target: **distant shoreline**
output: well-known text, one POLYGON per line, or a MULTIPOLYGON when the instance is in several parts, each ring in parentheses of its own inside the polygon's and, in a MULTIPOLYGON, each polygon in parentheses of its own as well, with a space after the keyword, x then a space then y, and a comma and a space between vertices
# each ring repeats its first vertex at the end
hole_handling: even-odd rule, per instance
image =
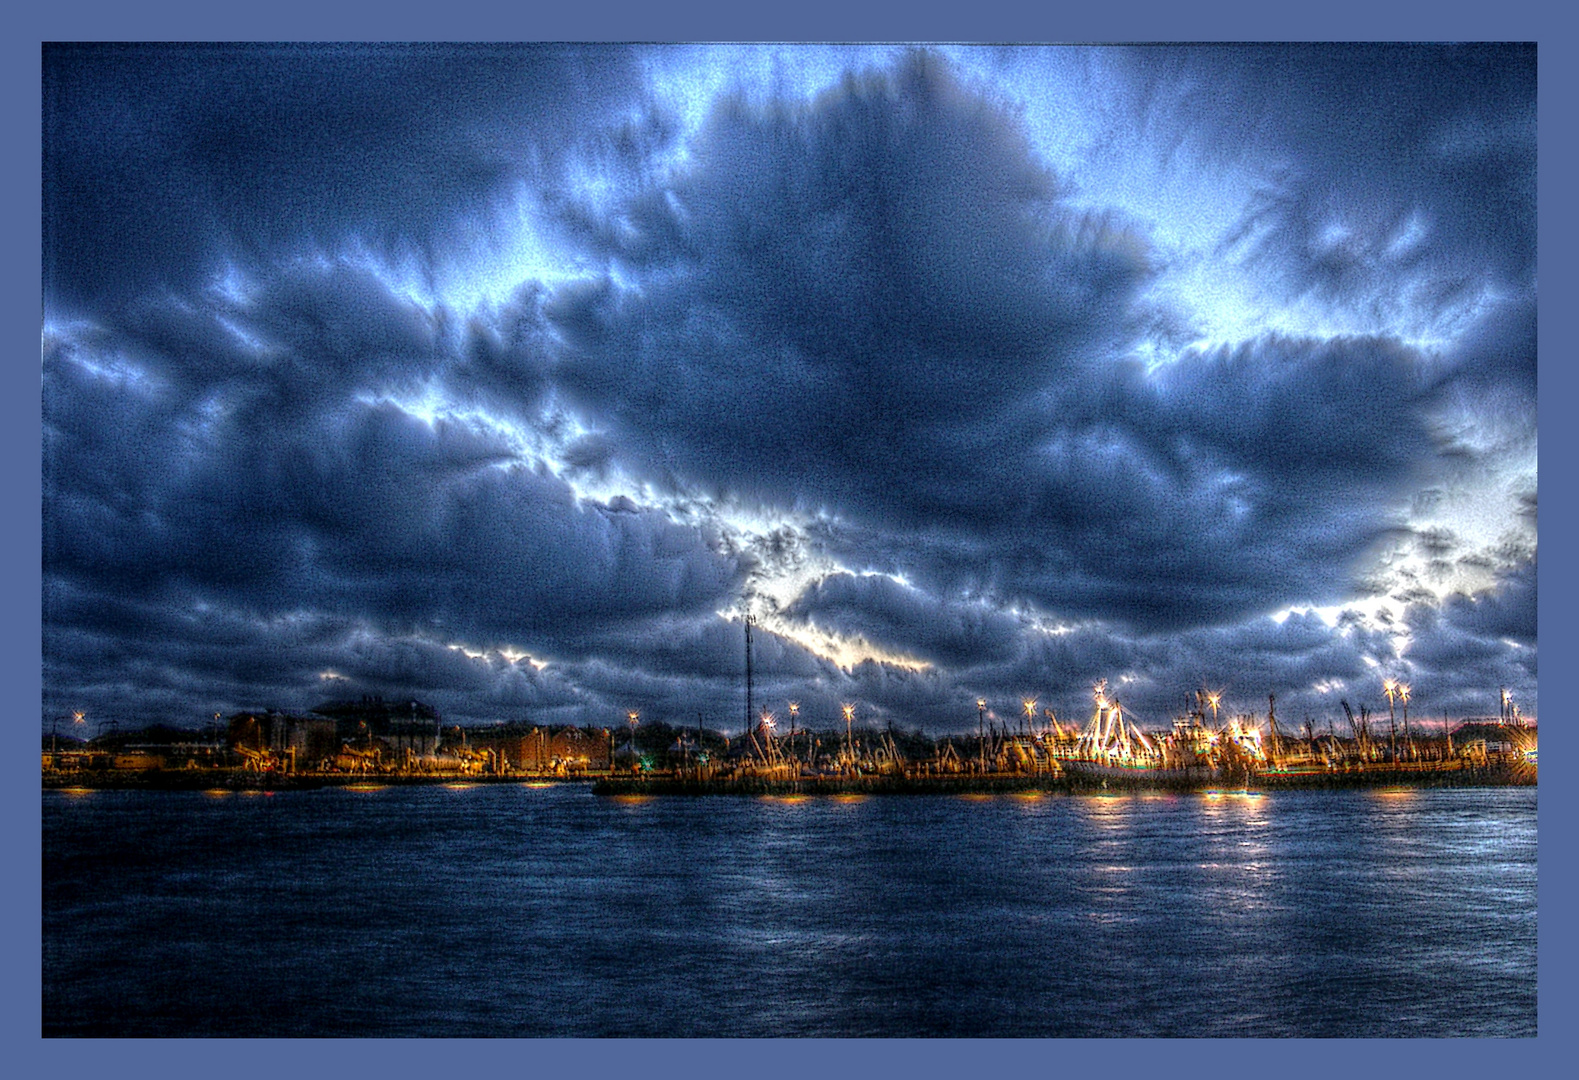
POLYGON ((1245 774, 1189 783, 1161 782, 1141 775, 1125 780, 1098 781, 1066 775, 1011 774, 920 776, 879 775, 847 777, 822 776, 793 779, 758 777, 701 778, 668 776, 592 775, 577 776, 400 774, 371 775, 259 773, 236 770, 95 770, 43 774, 42 789, 55 791, 126 790, 186 792, 293 791, 417 786, 548 785, 566 784, 589 785, 594 794, 608 796, 794 796, 1048 793, 1052 794, 1135 791, 1207 792, 1217 790, 1271 791, 1403 787, 1536 786, 1536 769, 1494 764, 1454 769, 1408 769, 1385 767, 1326 772, 1245 774))

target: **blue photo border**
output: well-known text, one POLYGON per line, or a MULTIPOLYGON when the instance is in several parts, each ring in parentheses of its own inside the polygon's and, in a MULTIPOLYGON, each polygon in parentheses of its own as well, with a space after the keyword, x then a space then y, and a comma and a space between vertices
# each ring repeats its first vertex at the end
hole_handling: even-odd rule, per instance
MULTIPOLYGON (((3 663, 12 730, 34 736, 40 699, 40 413, 36 361, 40 320, 39 45, 43 40, 312 39, 1019 41, 1221 40, 1536 40, 1540 47, 1540 275, 1546 297, 1540 321, 1540 419, 1547 460, 1567 461, 1573 381, 1565 347, 1573 321, 1573 212, 1562 195, 1575 188, 1571 126, 1556 103, 1575 100, 1571 22, 1553 4, 1515 0, 1486 4, 1335 0, 1300 10, 1233 2, 1188 5, 1132 0, 1067 12, 1024 0, 908 4, 813 0, 756 10, 727 0, 658 5, 631 0, 600 0, 533 10, 507 0, 456 0, 438 5, 396 0, 282 0, 243 10, 185 1, 132 5, 70 0, 18 11, 4 46, 9 159, 6 172, 5 326, 3 495, 9 507, 3 537, 3 663)), ((546 1041, 471 1044, 347 1042, 250 1050, 169 1040, 124 1044, 40 1039, 40 811, 36 759, 19 752, 0 755, 8 874, 3 902, 9 928, 2 939, 5 1039, 25 1076, 156 1072, 164 1076, 338 1074, 376 1070, 389 1077, 429 1076, 463 1068, 550 1075, 656 1071, 661 1075, 905 1073, 913 1077, 1082 1071, 1119 1075, 1264 1069, 1291 1076, 1430 1072, 1448 1076, 1559 1071, 1576 1013, 1572 979, 1571 738, 1559 704, 1573 698, 1569 666, 1560 662, 1541 682, 1549 713, 1542 835, 1539 1038, 1531 1040, 1372 1042, 1330 1039, 1311 1047, 1233 1041, 1208 1047, 1147 1041, 964 1043, 905 1040, 874 1043, 803 1041, 784 1046, 640 1045, 546 1041)), ((1549 544, 1538 587, 1545 653, 1562 661, 1572 644, 1571 565, 1549 553, 1565 551, 1574 502, 1559 472, 1546 482, 1541 530, 1549 544)))

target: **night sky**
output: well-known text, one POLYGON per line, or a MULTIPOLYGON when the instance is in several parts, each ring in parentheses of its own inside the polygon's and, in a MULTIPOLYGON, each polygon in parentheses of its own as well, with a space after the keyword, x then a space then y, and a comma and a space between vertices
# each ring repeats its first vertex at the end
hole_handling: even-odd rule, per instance
POLYGON ((1536 715, 1536 59, 1534 46, 1145 48, 501 47, 76 47, 44 49, 43 718, 191 725, 243 707, 303 710, 336 697, 420 698, 454 723, 620 724, 626 714, 738 730, 744 716, 743 612, 754 613, 757 701, 826 727, 853 701, 859 721, 974 732, 978 695, 1006 720, 1028 698, 1081 720, 1101 678, 1145 726, 1164 725, 1195 688, 1220 689, 1229 710, 1341 720, 1340 699, 1385 711, 1384 677, 1413 685, 1412 719, 1496 713, 1499 686, 1536 715))

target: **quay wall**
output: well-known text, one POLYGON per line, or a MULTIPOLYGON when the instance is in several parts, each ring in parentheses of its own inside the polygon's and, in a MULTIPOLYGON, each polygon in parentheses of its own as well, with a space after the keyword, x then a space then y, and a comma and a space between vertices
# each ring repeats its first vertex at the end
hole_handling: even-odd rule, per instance
POLYGON ((427 773, 352 774, 300 772, 296 773, 256 772, 241 770, 137 770, 97 769, 77 772, 44 773, 42 787, 47 790, 86 789, 98 790, 125 789, 181 791, 228 790, 254 790, 281 791, 364 786, 410 786, 444 784, 514 784, 544 782, 585 784, 589 778, 544 774, 483 775, 427 773))
POLYGON ((1167 781, 1139 774, 1129 777, 1100 779, 1061 774, 969 774, 913 777, 893 776, 825 777, 790 779, 744 776, 702 779, 667 776, 609 776, 596 779, 591 789, 598 795, 773 795, 906 794, 991 794, 1035 791, 1061 793, 1130 790, 1169 790, 1173 791, 1342 789, 1372 787, 1535 786, 1536 770, 1507 764, 1436 769, 1384 767, 1303 773, 1238 774, 1205 781, 1167 781))
POLYGON ((1335 770, 1240 772, 1202 781, 1170 781, 1138 772, 1132 776, 1097 778, 1060 773, 991 773, 776 777, 742 774, 701 778, 671 774, 598 773, 575 775, 514 772, 506 774, 443 772, 336 773, 314 772, 261 772, 238 769, 103 768, 43 771, 43 789, 244 790, 307 790, 331 787, 554 782, 587 783, 600 795, 691 795, 989 794, 1023 792, 1086 792, 1108 790, 1295 790, 1369 787, 1534 786, 1538 780, 1535 766, 1510 761, 1489 763, 1377 764, 1335 770))

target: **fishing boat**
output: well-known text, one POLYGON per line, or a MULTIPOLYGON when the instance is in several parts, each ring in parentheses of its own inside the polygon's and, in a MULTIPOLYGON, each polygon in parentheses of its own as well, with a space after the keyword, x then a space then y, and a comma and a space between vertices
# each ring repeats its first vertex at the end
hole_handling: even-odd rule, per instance
POLYGON ((1223 775, 1215 750, 1220 736, 1208 730, 1198 715, 1175 720, 1173 733, 1149 736, 1136 725, 1117 700, 1109 697, 1105 680, 1094 687, 1095 709, 1093 716, 1075 742, 1070 753, 1059 761, 1063 771, 1073 779, 1133 786, 1192 787, 1215 782, 1223 775))

